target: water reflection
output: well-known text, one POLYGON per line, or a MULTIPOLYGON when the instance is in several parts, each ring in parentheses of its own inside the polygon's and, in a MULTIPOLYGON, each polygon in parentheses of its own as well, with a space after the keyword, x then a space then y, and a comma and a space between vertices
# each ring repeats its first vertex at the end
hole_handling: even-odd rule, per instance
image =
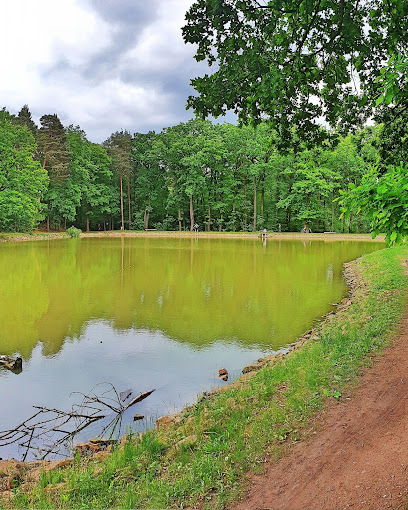
POLYGON ((289 241, 262 241, 249 240, 120 238, 116 239, 89 239, 34 243, 9 243, 0 247, 0 354, 20 353, 27 359, 36 344, 42 342, 44 355, 52 355, 58 352, 66 340, 80 338, 89 321, 103 320, 116 330, 143 329, 163 332, 170 338, 199 346, 221 339, 276 348, 286 343, 306 329, 313 318, 327 311, 328 304, 340 298, 344 292, 344 284, 341 277, 342 263, 379 247, 376 243, 289 241))
MULTIPOLYGON (((218 379, 218 368, 226 367, 232 380, 240 374, 242 367, 267 353, 288 344, 309 327, 314 319, 329 311, 331 303, 342 298, 346 291, 342 277, 342 263, 383 246, 377 243, 300 241, 275 241, 268 239, 266 245, 259 240, 227 239, 103 238, 31 243, 8 243, 0 246, 0 354, 22 353, 24 371, 19 375, 0 369, 0 400, 7 412, 0 415, 0 430, 6 430, 30 416, 34 404, 68 410, 72 404, 69 395, 74 391, 86 393, 102 382, 113 384, 118 391, 132 389, 135 394, 155 388, 155 393, 133 410, 147 417, 142 423, 134 423, 131 411, 124 416, 124 424, 140 430, 152 423, 157 416, 173 412, 196 399, 200 392, 224 383, 218 379)), ((10 447, 2 456, 19 455, 10 447)), ((86 433, 97 435, 98 431, 91 428, 86 433)))

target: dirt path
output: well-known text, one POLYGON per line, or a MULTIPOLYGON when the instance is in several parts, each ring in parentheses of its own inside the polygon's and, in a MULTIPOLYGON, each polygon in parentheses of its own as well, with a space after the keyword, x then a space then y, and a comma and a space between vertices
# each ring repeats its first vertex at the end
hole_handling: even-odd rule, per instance
POLYGON ((343 396, 341 403, 331 406, 320 420, 315 434, 308 440, 295 445, 279 463, 268 465, 265 475, 251 477, 249 494, 234 510, 258 510, 262 509, 285 510, 338 510, 401 509, 407 507, 408 500, 408 315, 403 322, 401 332, 393 345, 384 351, 383 355, 377 357, 373 367, 366 370, 359 385, 352 394, 343 396))

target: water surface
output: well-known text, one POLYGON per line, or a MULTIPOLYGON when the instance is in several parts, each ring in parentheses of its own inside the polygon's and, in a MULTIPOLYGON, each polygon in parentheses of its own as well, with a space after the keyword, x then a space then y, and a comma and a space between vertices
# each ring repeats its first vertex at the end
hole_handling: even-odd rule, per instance
MULTIPOLYGON (((265 247, 259 239, 87 238, 76 240, 45 241, 34 243, 6 243, 0 246, 0 354, 22 354, 23 370, 19 375, 0 368, 0 399, 3 411, 0 416, 0 431, 15 425, 32 414, 30 406, 37 405, 67 409, 71 407, 73 391, 87 393, 100 382, 111 383, 120 391, 131 389, 136 394, 156 387, 153 395, 126 412, 124 421, 139 430, 152 423, 155 417, 173 412, 194 401, 198 394, 222 383, 217 377, 219 368, 227 368, 232 378, 237 377, 244 365, 286 346, 332 308, 331 303, 340 301, 347 293, 342 276, 343 263, 384 246, 374 242, 268 241, 265 247), (143 414, 147 419, 134 425, 132 418, 135 412, 143 414)), ((19 454, 11 447, 3 447, 0 457, 19 454)), ((95 427, 86 434, 97 434, 95 427)))

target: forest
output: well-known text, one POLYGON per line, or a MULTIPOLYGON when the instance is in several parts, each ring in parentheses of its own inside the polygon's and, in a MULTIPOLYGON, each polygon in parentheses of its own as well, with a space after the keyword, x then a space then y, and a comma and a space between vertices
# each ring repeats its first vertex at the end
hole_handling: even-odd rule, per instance
POLYGON ((269 231, 299 231, 305 224, 314 232, 366 232, 370 230, 370 217, 361 210, 349 215, 343 215, 338 199, 347 194, 350 187, 358 187, 369 170, 377 165, 381 155, 382 125, 362 128, 354 134, 341 136, 320 128, 323 142, 309 149, 293 132, 294 144, 284 151, 277 146, 273 133, 265 122, 255 126, 238 126, 195 119, 155 132, 131 134, 127 131, 115 132, 102 144, 91 143, 79 126, 64 127, 56 114, 41 116, 39 127, 34 123, 28 106, 24 105, 16 116, 4 109, 0 113, 0 231, 31 231, 37 228, 59 230, 74 226, 83 230, 145 229, 189 231, 197 224, 202 231, 258 231, 265 228, 269 231))

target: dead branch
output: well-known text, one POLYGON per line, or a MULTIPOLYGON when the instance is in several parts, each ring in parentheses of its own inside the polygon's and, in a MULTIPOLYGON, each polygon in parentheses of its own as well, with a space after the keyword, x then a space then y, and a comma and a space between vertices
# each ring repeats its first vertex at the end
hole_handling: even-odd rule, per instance
POLYGON ((153 393, 156 390, 154 389, 147 392, 142 393, 131 401, 130 403, 125 406, 124 405, 124 410, 125 410, 134 405, 134 404, 143 400, 153 393))
MULTIPOLYGON (((73 404, 70 411, 66 411, 42 406, 33 406, 37 411, 31 416, 12 429, 0 432, 0 448, 15 443, 25 450, 21 460, 25 461, 29 453, 37 450, 43 459, 52 454, 63 455, 62 448, 70 444, 75 436, 93 423, 109 416, 109 411, 113 412, 113 417, 108 424, 103 427, 101 431, 102 436, 108 433, 110 441, 116 430, 120 432, 123 414, 128 408, 143 400, 153 393, 155 389, 140 394, 126 405, 122 404, 122 395, 117 392, 113 385, 107 384, 108 388, 98 394, 94 391, 103 384, 98 384, 88 396, 77 391, 72 394, 82 395, 82 402, 78 404, 73 404)), ((127 390, 127 398, 131 396, 131 391, 127 390)))

